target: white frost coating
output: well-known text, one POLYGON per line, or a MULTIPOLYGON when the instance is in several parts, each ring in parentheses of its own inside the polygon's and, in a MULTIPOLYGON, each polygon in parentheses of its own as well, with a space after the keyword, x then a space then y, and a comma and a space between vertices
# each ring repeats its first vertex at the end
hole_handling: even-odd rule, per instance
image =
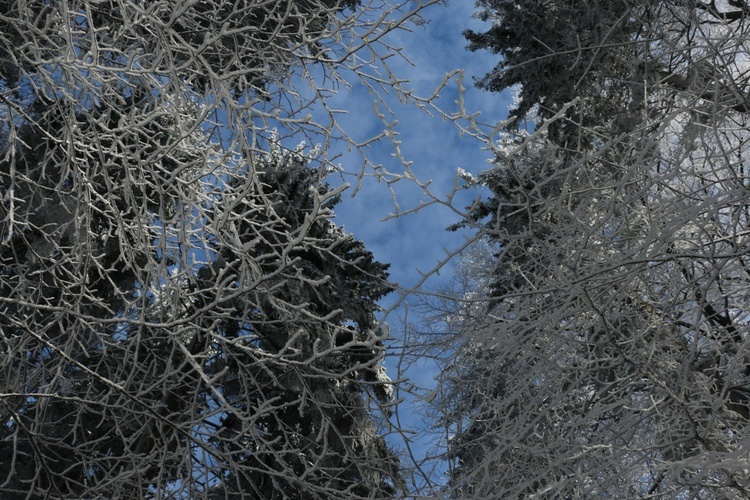
MULTIPOLYGON (((412 183, 436 200, 392 143, 403 168, 394 174, 367 161, 368 146, 397 137, 397 121, 379 96, 384 92, 411 106, 446 117, 481 137, 481 131, 468 113, 444 114, 433 99, 414 95, 389 64, 401 49, 390 45, 388 33, 404 29, 436 0, 392 2, 378 0, 180 1, 85 0, 73 2, 0 2, 0 327, 2 402, 0 413, 0 497, 101 498, 223 498, 242 495, 255 498, 382 498, 407 495, 399 463, 380 430, 390 427, 393 384, 380 365, 386 334, 375 318, 376 301, 389 291, 384 269, 360 243, 334 225, 331 206, 346 187, 328 188, 325 175, 344 170, 358 188, 369 174, 412 183), (354 140, 329 103, 336 90, 355 83, 372 91, 386 134, 354 140), (361 153, 361 165, 330 164, 342 147, 361 153)), ((452 74, 439 87, 461 79, 452 74)))
POLYGON ((502 26, 485 36, 495 43, 485 47, 501 54, 492 85, 522 83, 516 95, 530 106, 518 128, 501 133, 492 167, 476 176, 485 191, 464 227, 490 245, 483 262, 468 255, 454 282, 425 296, 424 312, 431 321, 420 338, 427 346, 415 352, 415 363, 434 359, 443 385, 428 410, 443 427, 440 438, 449 451, 435 456, 449 462, 448 481, 431 491, 454 498, 746 498, 750 493, 748 450, 750 423, 750 291, 749 116, 750 7, 743 1, 589 2, 492 0, 478 2, 484 18, 502 26))

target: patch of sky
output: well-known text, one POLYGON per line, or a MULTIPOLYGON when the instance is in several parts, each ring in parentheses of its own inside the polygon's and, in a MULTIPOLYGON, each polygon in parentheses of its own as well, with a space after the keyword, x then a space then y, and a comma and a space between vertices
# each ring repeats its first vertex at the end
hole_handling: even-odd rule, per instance
MULTIPOLYGON (((446 260, 446 255, 465 244, 469 231, 448 232, 446 228, 460 220, 460 214, 452 208, 462 210, 476 198, 477 191, 459 190, 450 200, 457 176, 465 182, 486 168, 493 155, 486 145, 467 134, 432 107, 420 108, 403 100, 417 96, 431 96, 449 74, 458 68, 466 71, 461 81, 456 73, 434 102, 449 115, 457 113, 462 106, 467 113, 482 112, 477 120, 489 134, 498 121, 506 118, 511 96, 491 94, 472 88, 472 77, 481 77, 497 63, 492 55, 464 51, 465 42, 461 34, 466 28, 481 29, 480 21, 471 19, 472 2, 450 2, 445 6, 433 6, 425 12, 421 23, 412 27, 411 32, 395 31, 387 35, 386 42, 402 49, 400 56, 387 59, 391 72, 409 79, 401 84, 409 93, 400 95, 373 84, 376 73, 360 79, 358 75, 344 74, 350 86, 331 86, 326 107, 312 111, 312 120, 326 128, 331 126, 331 116, 339 123, 333 131, 347 136, 362 147, 360 151, 342 142, 331 141, 324 160, 340 167, 331 182, 352 185, 335 210, 335 222, 364 242, 377 259, 391 264, 391 279, 408 291, 423 281, 423 274, 446 260), (434 203, 427 191, 446 204, 434 203), (419 213, 405 213, 420 206, 419 213)), ((406 397, 400 413, 401 425, 407 430, 412 452, 419 460, 436 450, 435 435, 425 431, 430 422, 420 415, 419 399, 402 393, 397 397, 406 397)), ((439 363, 424 359, 402 374, 400 351, 396 348, 389 352, 385 363, 392 378, 404 376, 428 394, 440 369, 439 363)), ((404 314, 402 295, 392 294, 380 302, 387 314, 382 318, 392 323, 393 347, 398 347, 403 337, 400 317, 404 314)), ((445 267, 422 284, 426 288, 437 287, 451 280, 452 268, 445 267)), ((390 441, 398 447, 403 447, 403 439, 392 435, 390 441)), ((441 481, 440 465, 431 473, 433 480, 441 481)))

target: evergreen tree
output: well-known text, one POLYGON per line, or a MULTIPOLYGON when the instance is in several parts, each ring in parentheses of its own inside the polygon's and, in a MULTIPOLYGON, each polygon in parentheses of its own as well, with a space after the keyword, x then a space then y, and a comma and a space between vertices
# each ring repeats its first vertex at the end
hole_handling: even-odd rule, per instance
POLYGON ((324 77, 338 79, 336 69, 362 70, 361 64, 344 62, 371 39, 352 49, 364 22, 373 37, 406 21, 385 6, 381 25, 364 20, 375 7, 354 1, 96 1, 11 2, 0 1, 0 391, 0 493, 3 498, 384 498, 404 491, 399 462, 384 440, 393 390, 381 364, 386 334, 375 318, 376 302, 391 290, 385 266, 332 220, 342 190, 328 187, 325 156, 285 150, 272 126, 313 135, 327 130, 298 114, 323 96, 322 91, 303 104, 291 81, 295 74, 314 82, 304 68, 316 63, 324 77))
POLYGON ((744 498, 750 490, 746 452, 750 413, 747 303, 747 177, 744 162, 747 146, 747 18, 750 8, 746 2, 692 2, 502 1, 480 1, 481 15, 494 25, 484 33, 467 32, 472 49, 487 48, 504 56, 499 66, 480 83, 492 91, 520 84, 517 120, 496 145, 496 162, 476 180, 492 193, 474 206, 464 224, 492 240, 496 253, 484 310, 461 327, 459 354, 443 377, 444 415, 453 435, 448 447, 453 466, 448 493, 456 497, 497 496, 591 497, 744 498), (530 117, 533 130, 525 131, 522 119, 530 117))
POLYGON ((222 304, 215 314, 202 315, 207 324, 217 324, 222 333, 210 366, 210 374, 224 374, 221 393, 233 410, 222 411, 212 442, 230 458, 221 469, 231 474, 215 497, 222 498, 228 491, 266 498, 390 497, 400 485, 398 460, 391 454, 369 411, 390 403, 392 388, 381 364, 384 334, 376 324, 375 301, 390 291, 385 270, 362 245, 331 222, 331 209, 340 201, 322 182, 322 172, 308 168, 300 153, 285 154, 275 149, 269 157, 255 166, 259 171, 250 183, 248 176, 234 178, 211 217, 226 221, 215 239, 216 260, 197 271, 197 303, 222 304), (238 296, 236 284, 245 284, 250 291, 238 296), (257 188, 263 195, 249 196, 257 188))

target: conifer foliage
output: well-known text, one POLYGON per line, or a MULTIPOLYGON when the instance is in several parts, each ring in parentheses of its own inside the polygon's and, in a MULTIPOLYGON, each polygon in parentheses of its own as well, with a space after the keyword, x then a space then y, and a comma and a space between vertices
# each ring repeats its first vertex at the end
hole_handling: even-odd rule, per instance
POLYGON ((475 273, 484 278, 485 289, 465 296, 456 359, 442 375, 442 412, 449 434, 450 482, 443 493, 456 497, 625 498, 746 498, 750 492, 748 452, 750 423, 750 323, 747 315, 749 274, 748 127, 750 4, 744 1, 633 1, 479 0, 479 16, 493 24, 486 32, 466 32, 473 50, 488 49, 503 56, 497 67, 479 83, 493 92, 517 85, 516 120, 497 142, 494 165, 475 180, 491 193, 471 208, 463 226, 474 228, 494 246, 494 262, 475 273))
POLYGON ((297 134, 328 138, 336 123, 321 126, 300 113, 327 94, 321 90, 306 101, 293 79, 316 85, 310 66, 327 81, 339 82, 339 71, 363 72, 370 66, 351 62, 356 51, 387 57, 377 40, 409 19, 392 6, 348 0, 71 1, 0 1, 0 474, 0 498, 383 498, 403 490, 399 462, 383 439, 393 388, 381 365, 386 334, 375 319, 376 301, 390 291, 386 266, 332 220, 342 189, 329 187, 325 151, 287 150, 297 134))

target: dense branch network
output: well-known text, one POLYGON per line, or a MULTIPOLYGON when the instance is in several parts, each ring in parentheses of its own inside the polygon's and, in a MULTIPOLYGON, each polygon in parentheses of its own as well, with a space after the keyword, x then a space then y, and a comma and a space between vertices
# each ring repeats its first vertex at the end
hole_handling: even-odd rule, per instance
POLYGON ((331 220, 343 188, 329 187, 330 146, 338 139, 356 148, 325 99, 352 77, 374 90, 389 88, 424 110, 433 100, 408 95, 385 61, 396 51, 386 43, 386 34, 402 27, 434 1, 396 4, 350 0, 137 1, 0 1, 0 495, 4 498, 383 498, 405 492, 400 462, 385 440, 392 403, 392 384, 381 365, 387 333, 375 319, 376 301, 391 290, 385 266, 331 220), (318 150, 293 149, 303 139, 323 142, 318 150))
POLYGON ((747 432, 750 424, 750 323, 747 316, 750 215, 747 166, 750 77, 747 2, 481 0, 479 17, 493 24, 486 32, 466 32, 473 50, 490 49, 502 57, 497 67, 478 83, 495 92, 517 85, 516 120, 496 144, 496 162, 473 182, 490 191, 461 226, 474 228, 495 254, 466 272, 484 287, 457 293, 448 325, 447 363, 432 407, 445 427, 451 480, 439 492, 454 497, 575 497, 746 498, 750 492, 747 432))

